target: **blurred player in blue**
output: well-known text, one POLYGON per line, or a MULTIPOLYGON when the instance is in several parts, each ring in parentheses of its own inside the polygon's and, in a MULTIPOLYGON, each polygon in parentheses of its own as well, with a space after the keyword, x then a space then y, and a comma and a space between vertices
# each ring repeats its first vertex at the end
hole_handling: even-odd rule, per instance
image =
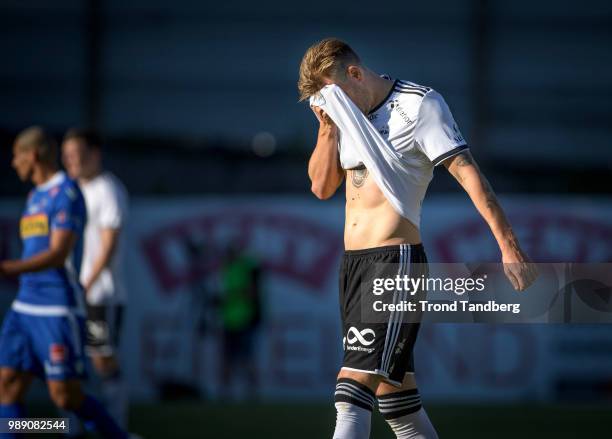
POLYGON ((112 438, 127 437, 101 404, 82 390, 81 380, 84 376, 84 303, 83 292, 78 282, 81 257, 83 232, 86 220, 85 201, 76 183, 59 170, 57 162, 57 145, 40 127, 31 127, 19 134, 14 143, 12 165, 22 181, 30 181, 37 186, 30 192, 20 224, 20 233, 23 243, 23 254, 20 260, 0 261, 0 276, 19 276, 19 292, 4 320, 0 336, 0 418, 18 418, 24 415, 23 399, 34 376, 45 377, 51 399, 59 408, 73 412, 105 437, 112 438))

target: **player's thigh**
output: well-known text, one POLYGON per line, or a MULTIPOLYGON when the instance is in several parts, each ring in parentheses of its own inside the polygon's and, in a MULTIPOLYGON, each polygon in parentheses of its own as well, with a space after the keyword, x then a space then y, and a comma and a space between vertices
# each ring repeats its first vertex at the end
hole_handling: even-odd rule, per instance
POLYGON ((84 340, 85 338, 84 319, 72 314, 60 316, 48 316, 35 318, 31 324, 36 325, 35 338, 32 343, 37 359, 44 367, 44 372, 47 380, 55 380, 60 381, 75 378, 79 379, 85 376, 84 340))
POLYGON ((34 376, 30 372, 21 371, 6 367, 0 367, 0 404, 8 404, 20 401, 23 399, 34 376))
POLYGON ((15 371, 24 376, 40 374, 41 370, 41 364, 37 361, 31 340, 36 337, 33 331, 35 325, 32 325, 30 316, 18 313, 10 309, 6 315, 0 333, 0 368, 15 371))
POLYGON ((100 374, 104 375, 112 373, 119 369, 119 364, 117 359, 115 355, 107 355, 91 354, 90 352, 89 356, 95 370, 100 374))
POLYGON ((381 381, 381 376, 376 374, 368 373, 342 368, 339 373, 337 379, 351 379, 360 383, 375 391, 379 385, 381 381))
POLYGON ((406 373, 402 382, 400 386, 393 385, 382 379, 375 390, 377 396, 383 395, 387 395, 391 393, 402 392, 402 391, 416 389, 417 387, 416 379, 414 373, 406 373))

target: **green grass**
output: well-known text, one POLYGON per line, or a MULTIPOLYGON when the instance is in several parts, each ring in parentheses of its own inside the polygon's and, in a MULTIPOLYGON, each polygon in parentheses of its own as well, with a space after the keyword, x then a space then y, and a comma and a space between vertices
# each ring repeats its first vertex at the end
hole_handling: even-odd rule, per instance
MULTIPOLYGON (((335 415, 333 407, 319 404, 243 403, 231 404, 198 403, 190 402, 178 403, 138 404, 131 408, 130 430, 148 439, 159 438, 201 438, 230 439, 234 438, 291 439, 331 439, 335 415)), ((499 439, 534 438, 574 439, 581 438, 591 439, 612 437, 612 406, 545 405, 508 406, 504 405, 428 405, 427 410, 441 438, 499 439)), ((374 414, 371 439, 390 439, 394 438, 385 422, 379 415, 374 414)))
MULTIPOLYGON (((140 433, 147 438, 187 438, 200 437, 223 438, 251 438, 308 439, 331 438, 335 416, 334 408, 323 405, 301 404, 227 405, 168 404, 164 406, 135 406, 132 415, 133 431, 140 433)), ((556 438, 590 438, 611 437, 612 407, 534 406, 488 406, 451 405, 427 407, 428 412, 441 438, 509 438, 556 438)), ((394 438, 383 419, 377 414, 373 418, 372 439, 394 438)))

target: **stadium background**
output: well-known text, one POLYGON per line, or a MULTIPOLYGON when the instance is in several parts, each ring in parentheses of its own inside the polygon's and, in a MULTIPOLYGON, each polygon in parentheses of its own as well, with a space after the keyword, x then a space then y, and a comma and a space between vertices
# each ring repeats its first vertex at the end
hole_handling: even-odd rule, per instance
MULTIPOLYGON (((149 437, 329 437, 333 423, 331 394, 341 350, 337 318, 336 269, 341 250, 342 196, 323 204, 310 195, 305 165, 315 140, 317 122, 306 106, 297 103, 296 78, 300 58, 309 44, 327 35, 347 39, 372 69, 434 87, 445 96, 476 157, 498 193, 529 254, 537 261, 611 262, 612 252, 611 168, 612 62, 609 53, 612 36, 612 4, 601 0, 576 3, 476 0, 416 2, 330 2, 326 4, 228 1, 213 6, 197 1, 0 1, 0 161, 0 258, 19 254, 16 225, 27 187, 19 182, 9 166, 12 140, 18 131, 34 123, 45 126, 60 138, 68 126, 93 126, 106 137, 105 164, 125 182, 132 199, 126 268, 131 299, 124 332, 123 360, 133 393, 132 429, 149 437), (239 378, 231 387, 220 380, 219 335, 214 326, 203 332, 198 323, 206 311, 204 292, 214 288, 220 254, 232 242, 241 242, 263 266, 264 321, 256 342, 259 389, 256 395, 247 395, 239 378), (188 251, 196 244, 198 257, 188 251)), ((419 383, 431 417, 443 437, 604 437, 612 401, 612 333, 607 326, 532 326, 436 325, 425 328, 418 344, 419 383)), ((458 185, 440 169, 423 207, 423 237, 431 261, 497 260, 494 243, 458 185)), ((6 310, 16 286, 2 279, 0 305, 6 310)), ((40 386, 30 398, 41 413, 49 412, 40 386)), ((380 419, 376 418, 373 437, 391 437, 380 419)))

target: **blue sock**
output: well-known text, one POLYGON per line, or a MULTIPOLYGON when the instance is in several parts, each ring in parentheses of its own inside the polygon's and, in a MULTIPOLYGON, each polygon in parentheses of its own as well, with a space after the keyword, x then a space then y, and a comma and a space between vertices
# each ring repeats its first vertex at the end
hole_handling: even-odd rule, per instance
POLYGON ((91 423, 91 424, 95 425, 95 428, 103 437, 115 439, 128 438, 127 433, 121 429, 108 413, 104 407, 104 406, 91 396, 85 394, 85 398, 81 406, 78 410, 75 410, 75 414, 87 424, 91 423))
MULTIPOLYGON (((24 405, 20 403, 14 403, 5 405, 0 403, 0 418, 20 418, 24 417, 25 413, 24 405)), ((4 438, 11 439, 18 439, 19 435, 11 433, 7 433, 0 435, 4 438)))

